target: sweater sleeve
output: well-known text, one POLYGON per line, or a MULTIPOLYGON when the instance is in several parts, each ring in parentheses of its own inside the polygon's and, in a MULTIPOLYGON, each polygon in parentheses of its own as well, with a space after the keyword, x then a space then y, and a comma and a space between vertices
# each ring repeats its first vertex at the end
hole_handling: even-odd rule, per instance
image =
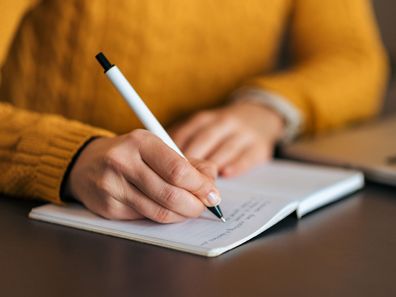
MULTIPOLYGON (((95 136, 112 136, 112 133, 77 122, 68 120, 60 116, 34 113, 16 108, 11 105, 2 103, 0 97, 0 192, 9 195, 19 197, 38 198, 57 203, 60 203, 60 188, 65 173, 73 157, 84 143, 95 136)), ((0 10, 2 14, 0 24, 0 66, 5 59, 11 41, 20 21, 26 12, 40 2, 39 0, 0 0, 0 10)))
POLYGON ((19 24, 23 17, 26 12, 37 4, 41 0, 11 0, 13 1, 5 0, 0 0, 0 10, 1 14, 0 27, 0 65, 2 65, 6 55, 15 32, 19 24))
POLYGON ((374 115, 379 109, 387 78, 387 67, 386 58, 372 12, 369 0, 324 0, 319 3, 315 0, 294 0, 291 17, 290 40, 293 64, 289 68, 281 72, 260 76, 247 81, 245 87, 252 88, 260 88, 278 94, 289 101, 301 113, 303 125, 302 129, 305 134, 312 134, 339 127, 348 123, 365 119, 374 115))
POLYGON ((113 136, 111 132, 86 125, 76 121, 72 121, 56 115, 40 114, 18 109, 8 104, 0 103, 0 192, 17 197, 39 198, 60 204, 60 189, 63 177, 73 157, 82 145, 91 138, 97 136, 113 136))

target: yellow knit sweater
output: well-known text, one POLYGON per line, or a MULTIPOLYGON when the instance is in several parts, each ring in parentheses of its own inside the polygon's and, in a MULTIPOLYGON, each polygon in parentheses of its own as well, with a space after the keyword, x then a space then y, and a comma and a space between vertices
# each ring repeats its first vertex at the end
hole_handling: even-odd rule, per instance
POLYGON ((162 123, 169 124, 174 120, 198 110, 222 103, 232 91, 241 86, 252 86, 280 94, 298 109, 303 116, 305 133, 315 133, 372 116, 378 109, 386 78, 385 57, 369 4, 367 0, 230 0, 226 1, 198 0, 93 1, 85 0, 52 1, 0 0, 0 60, 1 68, 0 105, 0 192, 20 197, 36 197, 59 203, 59 190, 65 171, 73 156, 85 141, 93 136, 127 132, 140 125, 123 101, 106 80, 94 57, 101 49, 120 67, 162 123), (280 39, 288 27, 293 63, 290 68, 281 72, 274 72, 274 65, 278 54, 280 39))

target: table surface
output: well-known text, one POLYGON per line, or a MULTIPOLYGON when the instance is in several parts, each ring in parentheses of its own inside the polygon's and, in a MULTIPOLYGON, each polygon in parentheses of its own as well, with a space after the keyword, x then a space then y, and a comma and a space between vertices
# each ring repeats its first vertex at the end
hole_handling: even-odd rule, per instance
POLYGON ((247 243, 216 258, 206 258, 126 240, 31 220, 26 217, 30 209, 42 203, 35 201, 26 201, 0 197, 0 296, 210 296, 396 296, 396 188, 370 184, 364 190, 338 202, 316 211, 300 220, 291 215, 279 224, 247 243))

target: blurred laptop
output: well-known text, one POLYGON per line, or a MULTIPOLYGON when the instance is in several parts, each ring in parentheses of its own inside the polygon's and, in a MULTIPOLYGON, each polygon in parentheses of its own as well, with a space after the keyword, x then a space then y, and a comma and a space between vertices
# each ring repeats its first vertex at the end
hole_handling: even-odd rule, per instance
POLYGON ((392 116, 377 122, 373 122, 332 134, 313 139, 300 141, 282 148, 282 154, 288 157, 295 159, 359 169, 363 171, 367 179, 381 183, 388 184, 396 186, 396 116, 392 116))

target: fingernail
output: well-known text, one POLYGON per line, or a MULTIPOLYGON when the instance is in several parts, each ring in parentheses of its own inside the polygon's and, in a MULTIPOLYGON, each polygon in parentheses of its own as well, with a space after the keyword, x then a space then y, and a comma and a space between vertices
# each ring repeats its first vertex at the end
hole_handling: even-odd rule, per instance
POLYGON ((208 200, 210 203, 211 204, 215 206, 219 204, 221 200, 220 196, 215 192, 213 191, 208 194, 208 200))

